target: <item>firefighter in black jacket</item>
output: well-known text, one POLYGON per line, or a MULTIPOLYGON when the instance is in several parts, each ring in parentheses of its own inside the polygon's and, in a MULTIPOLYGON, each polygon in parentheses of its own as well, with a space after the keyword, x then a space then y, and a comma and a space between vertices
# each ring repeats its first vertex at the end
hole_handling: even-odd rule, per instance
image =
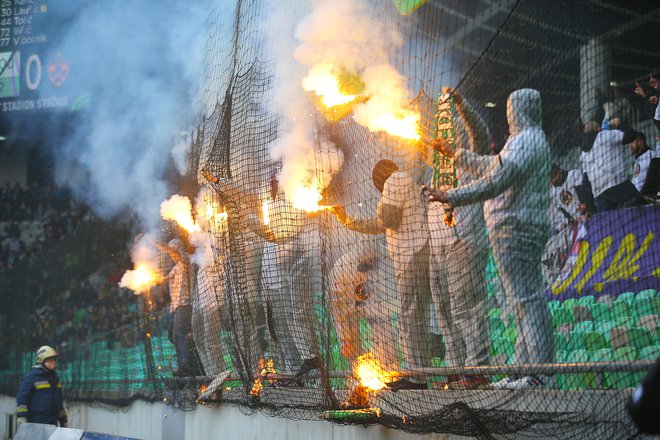
POLYGON ((67 427, 67 413, 63 406, 62 387, 59 377, 56 372, 58 354, 51 346, 41 346, 36 353, 36 363, 20 382, 19 389, 16 399, 17 403, 16 413, 18 426, 25 422, 58 425, 62 427, 67 427))

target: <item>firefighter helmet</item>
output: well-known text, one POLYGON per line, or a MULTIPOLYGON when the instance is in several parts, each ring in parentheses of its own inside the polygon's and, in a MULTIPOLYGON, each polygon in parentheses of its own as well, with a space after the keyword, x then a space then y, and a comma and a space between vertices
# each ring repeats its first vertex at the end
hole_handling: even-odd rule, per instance
POLYGON ((39 364, 43 364, 47 358, 57 357, 58 355, 57 351, 51 347, 46 345, 44 345, 37 350, 36 355, 36 363, 39 364))

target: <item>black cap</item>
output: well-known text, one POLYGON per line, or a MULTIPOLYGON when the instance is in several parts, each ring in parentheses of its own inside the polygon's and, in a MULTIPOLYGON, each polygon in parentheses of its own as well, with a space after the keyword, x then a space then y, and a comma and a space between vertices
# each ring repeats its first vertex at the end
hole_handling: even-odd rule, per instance
POLYGON ((633 131, 633 132, 626 136, 624 138, 622 142, 625 145, 629 144, 638 139, 642 139, 646 144, 646 137, 644 133, 639 131, 633 131))

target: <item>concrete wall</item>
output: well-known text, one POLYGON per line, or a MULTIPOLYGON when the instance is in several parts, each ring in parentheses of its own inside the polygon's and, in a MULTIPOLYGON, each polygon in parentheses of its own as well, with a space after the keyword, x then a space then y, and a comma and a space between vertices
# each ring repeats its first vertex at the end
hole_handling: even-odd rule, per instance
MULTIPOLYGON (((243 414, 238 407, 230 405, 215 407, 198 406, 196 410, 188 412, 176 411, 164 404, 151 404, 143 402, 135 402, 129 408, 112 410, 104 406, 93 406, 68 403, 70 427, 90 431, 138 438, 146 440, 236 440, 275 440, 279 439, 296 440, 310 439, 319 440, 374 440, 378 439, 397 440, 460 440, 466 437, 435 434, 431 435, 408 434, 378 426, 342 426, 324 421, 299 421, 266 416, 258 412, 248 415, 243 414)), ((1 440, 7 440, 7 414, 13 414, 15 410, 15 401, 13 397, 0 396, 0 428, 1 440)))

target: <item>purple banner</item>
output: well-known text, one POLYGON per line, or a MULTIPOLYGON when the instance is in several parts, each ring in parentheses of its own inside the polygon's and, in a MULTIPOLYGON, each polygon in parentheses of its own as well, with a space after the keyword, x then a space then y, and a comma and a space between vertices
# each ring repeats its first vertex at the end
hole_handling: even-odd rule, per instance
POLYGON ((660 230, 660 206, 647 206, 599 213, 579 227, 577 238, 571 249, 565 265, 557 279, 546 292, 546 296, 549 300, 592 295, 596 297, 606 294, 617 296, 621 293, 630 291, 635 292, 650 288, 660 290, 660 239, 656 237, 660 230))

